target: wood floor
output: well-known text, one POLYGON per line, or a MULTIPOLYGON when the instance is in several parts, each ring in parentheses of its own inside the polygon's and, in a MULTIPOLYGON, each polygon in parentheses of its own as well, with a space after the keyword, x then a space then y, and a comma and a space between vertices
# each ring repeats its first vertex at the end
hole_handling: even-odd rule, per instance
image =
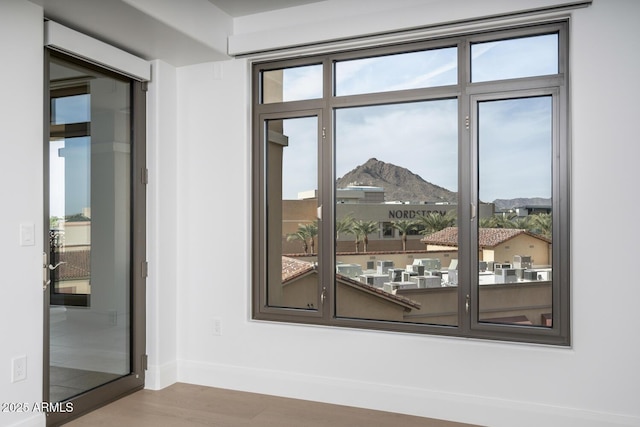
POLYGON ((239 427, 427 427, 462 427, 471 425, 391 413, 291 399, 178 383, 159 391, 142 390, 95 411, 66 425, 72 427, 90 426, 94 427, 107 426, 130 427, 183 427, 200 426, 239 427))

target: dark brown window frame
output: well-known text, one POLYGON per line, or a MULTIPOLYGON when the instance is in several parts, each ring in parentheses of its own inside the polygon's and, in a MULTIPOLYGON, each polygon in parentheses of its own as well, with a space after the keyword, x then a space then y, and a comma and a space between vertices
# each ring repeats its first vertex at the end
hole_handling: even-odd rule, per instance
POLYGON ((568 114, 568 20, 559 20, 540 24, 497 29, 478 33, 378 47, 299 58, 252 63, 253 96, 253 169, 252 314, 253 319, 258 320, 346 327, 424 334, 570 346, 570 132, 568 114), (284 119, 301 115, 306 111, 319 111, 326 140, 322 143, 330 147, 334 144, 333 114, 336 108, 447 98, 456 96, 459 106, 459 197, 458 202, 459 234, 464 237, 459 242, 461 266, 458 294, 459 323, 457 327, 383 321, 339 318, 335 312, 335 262, 333 230, 335 226, 333 175, 333 149, 329 148, 321 160, 320 180, 319 199, 325 232, 318 234, 322 250, 318 255, 322 261, 320 289, 325 288, 327 304, 313 312, 268 306, 266 302, 265 253, 265 165, 261 130, 265 119, 284 119), (547 328, 478 322, 478 279, 471 266, 477 263, 477 226, 472 222, 468 208, 476 195, 477 178, 473 175, 479 158, 472 147, 477 143, 477 129, 472 116, 478 101, 492 97, 515 98, 533 94, 550 94, 553 98, 553 210, 553 278, 552 283, 553 305, 552 326, 547 328), (424 49, 458 46, 458 85, 338 97, 333 95, 333 65, 336 60, 362 58, 424 49), (470 82, 470 44, 477 42, 510 39, 551 33, 558 34, 558 74, 475 83, 470 82), (265 104, 261 103, 261 72, 319 63, 323 64, 324 97, 320 99, 265 104), (470 125, 466 128, 465 117, 472 117, 470 125))

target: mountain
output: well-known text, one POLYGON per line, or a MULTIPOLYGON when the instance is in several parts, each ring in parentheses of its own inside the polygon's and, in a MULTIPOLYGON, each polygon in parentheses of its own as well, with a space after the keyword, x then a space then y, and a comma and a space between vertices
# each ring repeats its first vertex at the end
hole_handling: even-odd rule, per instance
POLYGON ((352 170, 336 181, 337 188, 344 188, 350 185, 363 185, 381 187, 385 189, 385 201, 432 202, 446 202, 457 203, 457 193, 451 191, 426 181, 418 175, 405 168, 371 158, 365 163, 352 170))
POLYGON ((498 199, 494 200, 495 208, 497 210, 504 211, 518 207, 529 206, 551 206, 551 199, 547 198, 541 198, 538 197, 534 198, 525 198, 503 199, 498 199))

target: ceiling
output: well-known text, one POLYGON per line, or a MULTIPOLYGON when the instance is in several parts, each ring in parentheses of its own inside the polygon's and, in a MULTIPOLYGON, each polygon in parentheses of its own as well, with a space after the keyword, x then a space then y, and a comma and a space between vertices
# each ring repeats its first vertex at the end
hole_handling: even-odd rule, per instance
POLYGON ((325 0, 207 0, 232 17, 239 17, 252 14, 302 5, 319 2, 325 0))
POLYGON ((154 0, 28 0, 42 7, 46 18, 107 43, 147 60, 160 59, 177 67, 192 64, 229 59, 227 52, 227 36, 233 32, 233 19, 254 14, 327 1, 328 0, 207 0, 218 8, 218 13, 189 18, 188 10, 172 19, 169 0, 158 1, 154 0), (213 19, 220 14, 219 19, 212 29, 203 24, 208 19, 213 19))

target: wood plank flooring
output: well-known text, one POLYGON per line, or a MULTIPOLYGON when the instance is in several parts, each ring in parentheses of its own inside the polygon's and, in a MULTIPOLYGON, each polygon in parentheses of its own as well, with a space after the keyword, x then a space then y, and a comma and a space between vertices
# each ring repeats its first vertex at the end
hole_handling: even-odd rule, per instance
POLYGON ((91 371, 57 366, 50 366, 50 395, 49 400, 52 402, 58 402, 79 394, 98 386, 120 377, 120 375, 108 373, 91 371))
POLYGON ((108 426, 129 427, 190 427, 195 426, 246 427, 462 427, 472 425, 378 411, 249 393, 178 383, 159 391, 142 390, 99 409, 67 424, 71 427, 89 426, 94 427, 108 426))

